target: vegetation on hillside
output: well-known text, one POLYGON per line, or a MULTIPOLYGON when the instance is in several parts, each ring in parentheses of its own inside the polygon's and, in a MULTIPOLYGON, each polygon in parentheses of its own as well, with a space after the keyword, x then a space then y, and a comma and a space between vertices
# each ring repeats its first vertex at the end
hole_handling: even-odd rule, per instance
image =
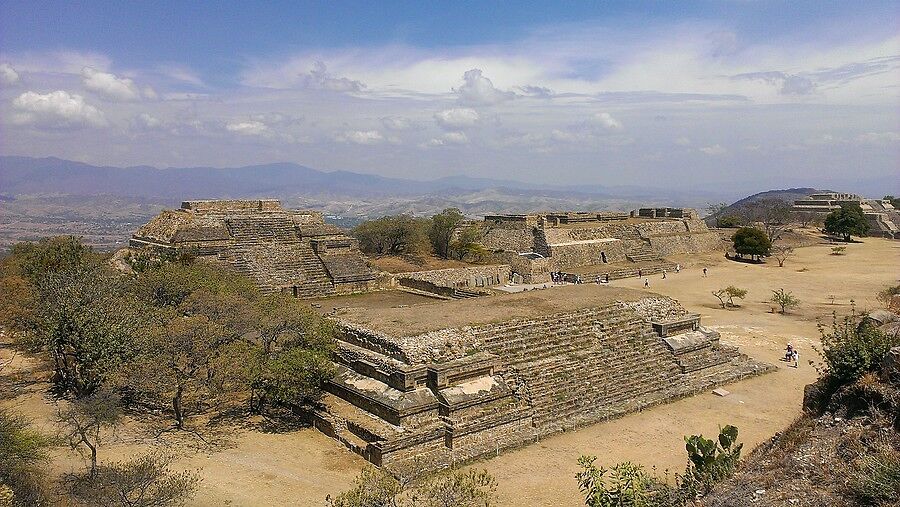
POLYGON ((364 222, 353 229, 351 234, 359 240, 361 250, 370 255, 396 255, 417 258, 433 255, 445 259, 453 259, 471 262, 485 262, 489 257, 488 252, 480 245, 481 231, 477 225, 464 226, 465 218, 458 208, 449 208, 429 218, 417 218, 407 215, 387 216, 364 222))
MULTIPOLYGON (((202 423, 190 424, 192 416, 232 409, 247 401, 255 413, 316 401, 323 393, 321 385, 332 376, 333 327, 303 302, 286 296, 261 294, 249 280, 226 268, 195 261, 192 255, 138 258, 129 274, 113 269, 104 255, 96 254, 74 237, 59 237, 14 246, 10 255, 0 261, 0 287, 9 289, 11 297, 0 298, 0 327, 19 343, 44 357, 53 370, 52 383, 60 399, 58 417, 62 441, 83 452, 88 463, 85 474, 77 474, 67 484, 75 499, 90 505, 120 505, 100 499, 106 493, 124 498, 136 491, 159 491, 158 503, 127 502, 122 505, 177 505, 187 498, 198 482, 192 474, 169 473, 167 460, 151 455, 119 464, 102 463, 101 436, 119 424, 124 411, 150 411, 171 417, 172 429, 202 429, 202 423)), ((26 421, 6 411, 0 415, 0 453, 9 448, 8 456, 0 456, 0 480, 18 498, 31 498, 24 476, 42 457, 46 441, 29 430, 26 421)))

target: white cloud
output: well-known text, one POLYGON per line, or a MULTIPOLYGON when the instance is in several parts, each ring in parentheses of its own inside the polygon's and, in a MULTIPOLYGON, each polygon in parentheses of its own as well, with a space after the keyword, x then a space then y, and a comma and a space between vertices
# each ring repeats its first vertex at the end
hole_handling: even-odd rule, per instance
POLYGON ((139 114, 132 118, 131 125, 135 130, 155 130, 163 127, 163 122, 151 114, 145 112, 139 114))
POLYGON ((10 85, 15 84, 19 81, 20 77, 18 73, 10 64, 6 63, 2 63, 0 66, 0 82, 6 85, 10 85))
POLYGON ((335 77, 327 73, 326 65, 320 61, 315 61, 312 68, 306 75, 301 75, 299 84, 301 88, 341 92, 361 92, 366 86, 364 83, 343 77, 335 77))
POLYGON ((726 154, 728 150, 719 144, 715 144, 715 145, 703 147, 699 148, 699 151, 707 155, 712 156, 716 156, 726 154))
POLYGON ((858 143, 865 144, 882 144, 900 141, 900 132, 892 132, 871 132, 858 135, 856 139, 858 143))
POLYGON ((82 82, 85 88, 98 94, 108 99, 116 101, 131 101, 138 100, 141 96, 140 90, 131 78, 121 78, 111 73, 99 71, 91 67, 84 67, 81 72, 82 82))
POLYGON ((612 130, 620 130, 623 126, 620 121, 616 119, 610 114, 606 112, 603 112, 594 114, 594 120, 598 122, 602 126, 607 129, 612 130))
POLYGON ((398 131, 408 130, 413 126, 412 122, 409 118, 401 116, 388 116, 380 118, 381 123, 387 130, 398 131))
POLYGON ((376 130, 369 130, 365 131, 349 131, 338 135, 335 139, 340 142, 346 142, 364 145, 373 145, 382 143, 388 141, 382 133, 376 130))
POLYGON ((142 91, 144 97, 151 100, 155 100, 159 97, 158 96, 156 92, 153 88, 149 86, 145 86, 142 91))
POLYGON ((474 109, 468 108, 455 108, 444 110, 434 114, 434 118, 440 127, 452 130, 474 126, 479 120, 479 114, 474 109))
POLYGON ((98 127, 106 125, 107 121, 103 112, 97 108, 86 103, 82 96, 59 90, 45 94, 29 91, 22 94, 13 100, 13 106, 16 111, 12 116, 12 122, 19 124, 27 124, 39 126, 68 128, 86 126, 98 127))
POLYGON ((460 102, 464 104, 479 105, 487 105, 496 104, 513 98, 516 96, 514 92, 502 91, 496 88, 491 80, 484 76, 481 69, 472 69, 465 72, 463 76, 464 84, 457 88, 452 88, 457 94, 460 102))
POLYGON ((435 147, 451 145, 461 145, 468 144, 469 140, 467 136, 464 132, 447 132, 440 137, 431 139, 423 145, 430 147, 435 147))
POLYGON ((242 135, 253 136, 268 136, 272 134, 272 131, 269 126, 262 122, 253 120, 243 121, 228 122, 225 126, 226 130, 242 135))

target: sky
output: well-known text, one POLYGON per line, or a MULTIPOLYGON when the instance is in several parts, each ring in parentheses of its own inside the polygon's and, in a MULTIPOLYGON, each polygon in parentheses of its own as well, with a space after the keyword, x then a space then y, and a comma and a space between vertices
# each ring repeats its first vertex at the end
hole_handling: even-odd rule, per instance
POLYGON ((769 188, 848 185, 863 181, 900 181, 900 5, 896 2, 723 0, 691 2, 237 2, 57 2, 0 0, 0 155, 57 156, 99 165, 234 166, 288 161, 323 170, 345 170, 416 179, 461 175, 560 184, 636 185, 684 189, 769 188))

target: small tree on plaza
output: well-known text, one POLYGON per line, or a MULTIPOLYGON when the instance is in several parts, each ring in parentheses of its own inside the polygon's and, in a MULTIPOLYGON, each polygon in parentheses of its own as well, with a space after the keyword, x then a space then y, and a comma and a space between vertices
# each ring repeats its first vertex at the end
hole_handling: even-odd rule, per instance
POLYGON ((784 314, 789 309, 798 306, 800 303, 799 299, 792 295, 792 293, 781 288, 773 291, 773 295, 770 301, 780 306, 780 313, 784 314))
POLYGON ((772 245, 771 241, 763 230, 752 227, 742 227, 732 236, 733 246, 736 253, 741 257, 745 255, 749 255, 753 258, 757 259, 761 257, 769 255, 772 245))

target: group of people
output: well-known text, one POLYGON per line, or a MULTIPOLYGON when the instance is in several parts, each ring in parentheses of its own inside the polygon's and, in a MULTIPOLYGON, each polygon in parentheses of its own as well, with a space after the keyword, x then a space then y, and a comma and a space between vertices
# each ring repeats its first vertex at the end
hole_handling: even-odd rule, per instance
POLYGON ((786 348, 785 353, 783 360, 789 363, 792 367, 797 368, 799 367, 799 353, 797 349, 790 343, 788 343, 786 348))
MULTIPOLYGON (((644 278, 644 287, 649 289, 650 285, 649 278, 644 278)), ((680 274, 681 269, 681 265, 676 263, 675 268, 675 272, 680 274)), ((667 270, 663 268, 662 273, 662 279, 667 279, 667 270)), ((639 267, 638 272, 638 277, 641 278, 643 277, 643 271, 639 267)), ((707 268, 703 268, 703 276, 705 277, 707 274, 707 268)))

